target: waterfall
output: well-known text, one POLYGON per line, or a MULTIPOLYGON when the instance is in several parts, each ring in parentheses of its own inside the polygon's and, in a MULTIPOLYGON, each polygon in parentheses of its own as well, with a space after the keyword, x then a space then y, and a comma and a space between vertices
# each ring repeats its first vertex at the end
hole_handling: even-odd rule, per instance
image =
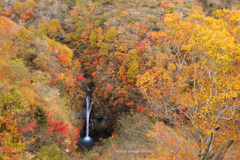
POLYGON ((82 138, 79 139, 77 143, 78 146, 89 147, 94 145, 94 140, 93 138, 89 136, 89 120, 92 106, 93 102, 91 102, 92 91, 89 88, 87 94, 88 92, 88 94, 86 98, 86 136, 82 138))
POLYGON ((86 111, 86 139, 89 139, 89 120, 91 109, 93 102, 91 102, 91 99, 89 94, 86 98, 86 104, 87 102, 86 111))

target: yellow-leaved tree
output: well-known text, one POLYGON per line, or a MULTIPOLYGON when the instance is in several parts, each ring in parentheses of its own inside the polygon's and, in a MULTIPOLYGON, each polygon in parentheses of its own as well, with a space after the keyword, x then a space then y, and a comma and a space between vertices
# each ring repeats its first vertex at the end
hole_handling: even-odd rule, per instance
MULTIPOLYGON (((189 159, 193 158, 202 160, 211 159, 217 160, 223 159, 226 153, 234 143, 239 141, 240 125, 240 120, 239 116, 240 110, 240 87, 239 83, 240 77, 240 52, 239 48, 240 18, 240 10, 234 11, 225 10, 219 10, 213 13, 214 17, 205 17, 199 10, 185 19, 180 19, 177 13, 167 14, 164 20, 164 25, 163 30, 156 32, 152 32, 151 39, 160 46, 161 50, 155 56, 156 62, 156 66, 148 70, 142 75, 138 77, 137 85, 149 103, 149 106, 152 110, 152 116, 165 122, 176 126, 184 132, 186 137, 192 144, 190 148, 186 147, 178 149, 173 147, 168 150, 167 156, 189 159), (189 151, 189 155, 185 153, 189 151)), ((166 141, 161 142, 158 151, 164 149, 166 141)), ((154 133, 150 133, 150 136, 159 137, 154 133)), ((160 126, 155 126, 158 130, 160 126)), ((157 157, 155 153, 152 157, 157 157)))

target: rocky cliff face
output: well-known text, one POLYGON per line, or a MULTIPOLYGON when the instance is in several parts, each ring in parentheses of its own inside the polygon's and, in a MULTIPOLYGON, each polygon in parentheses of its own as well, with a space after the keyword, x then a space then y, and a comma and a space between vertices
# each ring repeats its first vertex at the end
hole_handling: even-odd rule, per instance
POLYGON ((213 10, 225 8, 233 8, 231 7, 239 8, 239 0, 200 0, 198 1, 203 4, 201 5, 208 11, 212 12, 213 10))

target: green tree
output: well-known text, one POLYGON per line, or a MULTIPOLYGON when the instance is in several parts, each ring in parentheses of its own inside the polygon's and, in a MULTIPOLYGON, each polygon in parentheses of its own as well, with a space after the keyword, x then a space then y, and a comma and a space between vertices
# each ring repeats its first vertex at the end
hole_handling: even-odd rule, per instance
POLYGON ((38 124, 43 125, 41 126, 45 126, 47 123, 47 117, 46 113, 48 112, 44 111, 44 109, 38 105, 37 106, 36 111, 34 113, 35 119, 37 120, 38 124))

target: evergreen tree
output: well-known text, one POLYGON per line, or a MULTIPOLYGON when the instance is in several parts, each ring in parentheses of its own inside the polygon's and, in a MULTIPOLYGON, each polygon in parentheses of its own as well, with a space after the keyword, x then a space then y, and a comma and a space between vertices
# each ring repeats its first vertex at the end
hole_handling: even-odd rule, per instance
POLYGON ((42 110, 44 109, 38 105, 37 104, 37 109, 34 113, 36 121, 37 119, 38 124, 41 124, 43 127, 47 122, 47 118, 46 111, 42 110))

